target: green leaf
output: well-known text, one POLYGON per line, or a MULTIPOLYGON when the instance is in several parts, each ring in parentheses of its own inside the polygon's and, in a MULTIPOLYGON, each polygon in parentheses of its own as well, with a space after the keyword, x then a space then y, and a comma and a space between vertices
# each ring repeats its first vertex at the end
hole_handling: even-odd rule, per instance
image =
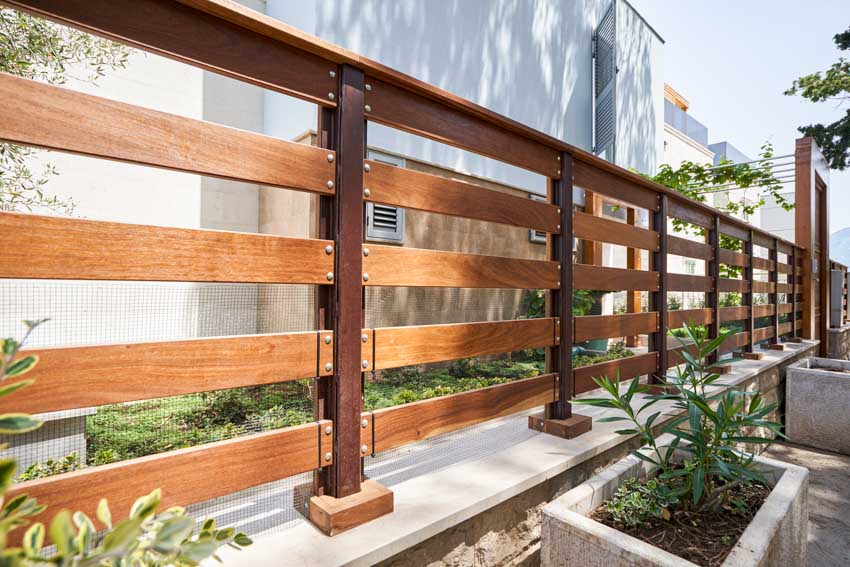
POLYGON ((82 512, 78 511, 73 514, 73 521, 78 529, 77 537, 75 539, 75 545, 77 550, 80 554, 84 554, 87 550, 96 532, 94 527, 90 519, 82 512))
POLYGON ((35 380, 23 380, 18 382, 10 384, 0 387, 0 397, 8 395, 24 387, 31 385, 35 380))
POLYGON ((11 485, 13 480, 16 467, 16 462, 12 459, 4 459, 0 459, 0 494, 5 494, 5 493, 11 485))
POLYGON ((141 526, 144 520, 138 517, 133 517, 119 523, 104 537, 103 544, 104 551, 111 552, 124 552, 131 546, 142 533, 141 526))
POLYGON ((38 357, 35 355, 29 355, 10 364, 6 369, 6 378, 13 378, 22 375, 31 370, 35 367, 38 361, 38 357))
POLYGON ((243 547, 251 545, 253 543, 252 539, 245 534, 240 532, 236 534, 234 538, 234 542, 238 545, 243 547))
POLYGON ((608 416, 610 417, 605 417, 597 419, 597 423, 604 423, 620 421, 627 421, 630 419, 629 418, 621 416, 608 416))
POLYGON ((0 434, 17 434, 24 433, 35 430, 41 426, 43 422, 30 415, 22 413, 10 413, 0 415, 0 434))
POLYGON ((182 541, 191 536, 194 528, 194 518, 182 516, 172 518, 163 523, 162 527, 156 535, 154 542, 155 547, 164 551, 171 552, 177 549, 177 548, 182 541))
POLYGON ((161 498, 161 489, 155 489, 149 494, 141 497, 137 499, 131 508, 130 513, 130 518, 137 518, 146 519, 154 513, 159 505, 161 498))
POLYGON ((22 543, 25 551, 28 556, 35 556, 39 554, 44 543, 45 533, 44 525, 40 522, 36 522, 29 527, 25 533, 22 543))
POLYGON ((704 489, 704 470, 702 466, 698 466, 694 471, 693 478, 693 502, 695 505, 699 503, 704 489))
POLYGON ((71 513, 67 510, 61 510, 53 519, 50 525, 49 532, 52 543, 56 546, 57 550, 60 555, 69 555, 73 549, 73 542, 75 534, 71 520, 71 513))
POLYGON ((107 500, 103 497, 99 502, 96 512, 96 516, 99 521, 108 528, 112 528, 112 521, 111 514, 107 500))
POLYGON ((191 541, 182 546, 182 553, 180 554, 180 558, 185 560, 187 559, 192 562, 198 563, 212 555, 219 546, 219 543, 214 540, 191 541))

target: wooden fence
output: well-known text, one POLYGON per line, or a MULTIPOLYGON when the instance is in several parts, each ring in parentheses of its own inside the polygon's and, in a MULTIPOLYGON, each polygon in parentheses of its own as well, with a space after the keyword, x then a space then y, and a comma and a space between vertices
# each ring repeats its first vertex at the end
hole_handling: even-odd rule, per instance
POLYGON ((837 270, 843 274, 841 280, 841 289, 838 295, 841 297, 841 308, 840 323, 842 324, 850 321, 850 273, 847 266, 839 262, 830 259, 830 270, 835 271, 837 270))
POLYGON ((320 194, 318 238, 296 238, 158 227, 6 213, 0 214, 0 234, 4 241, 0 278, 316 284, 319 288, 319 331, 118 345, 40 349, 35 384, 12 397, 15 411, 45 412, 314 377, 318 377, 316 422, 77 471, 16 485, 12 493, 30 492, 56 511, 64 507, 92 512, 101 495, 125 510, 136 496, 160 485, 166 504, 187 505, 299 473, 318 470, 316 493, 342 498, 361 491, 363 456, 545 404, 544 431, 572 435, 570 398, 594 387, 590 377, 618 372, 625 378, 648 373, 658 383, 681 358, 667 343, 667 332, 690 321, 708 326, 713 336, 727 323, 741 321, 744 329, 728 338, 721 350, 750 350, 759 342, 799 336, 804 250, 576 148, 436 88, 310 36, 226 0, 2 0, 5 5, 319 105, 318 148, 121 103, 7 75, 0 75, 0 140, 122 161, 320 194), (548 260, 529 260, 364 244, 364 207, 367 201, 535 229, 548 233, 548 260), (393 328, 364 328, 363 286, 549 289, 548 317, 540 319, 393 328), (362 412, 362 373, 375 370, 541 347, 549 348, 549 368, 543 376, 372 412, 362 412), (542 174, 549 179, 548 202, 543 203, 364 159, 367 121, 390 126, 542 174), (573 318, 571 293, 574 289, 649 292, 649 312, 573 318), (648 334, 648 353, 573 370, 571 346, 575 341, 648 334), (573 239, 597 241, 650 252, 649 270, 632 270, 573 263, 573 239), (630 226, 573 210, 573 187, 595 192, 609 202, 649 212, 651 227, 630 226), (707 276, 668 274, 667 257, 673 254, 706 261, 707 276), (669 312, 666 294, 681 291, 706 293, 706 308, 669 312), (705 231, 704 242, 668 234, 669 219, 681 219, 705 231), (723 307, 723 292, 742 293, 742 306, 723 307), (742 267, 741 278, 721 278, 721 265, 742 267), (738 251, 721 248, 721 234, 741 243, 738 251))

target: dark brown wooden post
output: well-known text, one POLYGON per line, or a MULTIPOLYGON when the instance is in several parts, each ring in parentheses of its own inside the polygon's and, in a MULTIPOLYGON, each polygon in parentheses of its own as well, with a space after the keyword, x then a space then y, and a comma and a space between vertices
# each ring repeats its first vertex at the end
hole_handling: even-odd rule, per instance
MULTIPOLYGON (((626 313, 641 313, 641 291, 627 291, 626 313)), ((627 268, 632 270, 641 269, 641 249, 628 247, 627 250, 627 268)), ((638 215, 637 210, 633 207, 627 207, 627 223, 633 226, 637 226, 638 215)), ((639 337, 635 335, 630 335, 626 337, 626 346, 631 347, 635 347, 639 346, 639 337)))
POLYGON ((744 243, 745 253, 748 257, 748 266, 744 268, 744 279, 749 281, 749 292, 744 294, 742 304, 748 308, 748 313, 746 329, 749 334, 748 340, 743 352, 750 353, 754 352, 755 316, 755 293, 753 292, 754 272, 753 266, 754 248, 754 231, 749 229, 748 240, 744 243))
MULTIPOLYGON (((708 334, 711 339, 719 336, 721 326, 720 323, 720 294, 719 290, 720 268, 720 217, 715 215, 713 218, 712 226, 708 232, 708 243, 712 249, 713 255, 708 264, 708 274, 712 281, 713 290, 706 294, 707 305, 712 311, 712 320, 708 327, 708 334)), ((719 350, 711 354, 708 358, 709 363, 717 362, 719 358, 719 350)))
POLYGON ((558 400, 546 406, 544 418, 529 415, 529 427, 547 433, 561 437, 572 438, 591 430, 591 418, 573 413, 569 400, 574 396, 574 384, 572 354, 573 334, 572 295, 573 285, 573 245, 574 241, 573 218, 573 159, 571 154, 562 151, 560 156, 561 168, 561 178, 550 180, 550 197, 552 204, 560 208, 560 233, 550 235, 550 259, 560 264, 560 287, 551 291, 549 304, 550 314, 560 318, 558 344, 551 349, 550 362, 550 371, 559 375, 558 386, 558 400))
POLYGON ((773 246, 769 251, 770 258, 774 264, 774 269, 769 271, 769 282, 773 283, 774 287, 774 292, 769 295, 769 303, 773 304, 774 308, 774 312, 770 319, 771 325, 774 330, 774 336, 769 340, 770 344, 779 344, 779 294, 777 288, 778 282, 779 248, 778 239, 774 239, 773 246))
POLYGON ((792 250, 791 265, 792 263, 791 290, 791 295, 792 311, 791 315, 792 331, 791 336, 795 338, 799 336, 798 331, 797 315, 798 305, 798 295, 797 291, 798 279, 798 260, 797 247, 793 245, 792 250))
POLYGON ((650 310, 658 312, 658 331, 650 335, 650 343, 647 350, 658 352, 658 366, 655 374, 650 378, 651 382, 658 384, 665 383, 668 364, 667 339, 667 322, 668 314, 667 291, 667 233, 669 204, 667 195, 663 194, 659 196, 659 207, 652 215, 652 228, 659 234, 659 251, 651 253, 651 263, 653 271, 657 272, 659 279, 659 291, 650 293, 650 310))

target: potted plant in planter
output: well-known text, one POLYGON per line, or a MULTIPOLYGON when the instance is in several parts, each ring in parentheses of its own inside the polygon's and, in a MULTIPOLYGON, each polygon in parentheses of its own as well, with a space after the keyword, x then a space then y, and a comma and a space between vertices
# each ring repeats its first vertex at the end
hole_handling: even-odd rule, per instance
POLYGON ((807 469, 745 453, 741 446, 768 445, 773 439, 755 436, 751 431, 760 430, 779 435, 780 424, 767 419, 777 406, 765 404, 758 393, 731 391, 712 385, 720 376, 707 371, 703 359, 719 347, 727 334, 710 341, 703 330, 686 325, 683 355, 685 361, 664 393, 635 397, 648 391, 634 379, 628 387, 604 377, 595 380, 611 397, 573 400, 577 403, 616 410, 622 414, 603 417, 600 422, 627 421, 631 426, 617 433, 638 436, 644 447, 547 505, 544 511, 541 553, 542 565, 561 565, 573 561, 609 567, 623 565, 805 565, 807 513, 806 507, 807 469))

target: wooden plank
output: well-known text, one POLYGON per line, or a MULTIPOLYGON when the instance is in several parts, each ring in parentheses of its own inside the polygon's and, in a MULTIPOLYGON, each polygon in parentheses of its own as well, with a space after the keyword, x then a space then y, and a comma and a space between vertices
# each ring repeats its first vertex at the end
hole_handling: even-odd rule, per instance
POLYGON ((325 105, 335 105, 335 99, 329 98, 327 93, 336 93, 336 80, 328 73, 337 67, 322 58, 218 17, 189 7, 187 3, 170 0, 135 0, 128 2, 109 0, 7 0, 7 4, 85 31, 236 79, 325 105))
POLYGON ((774 293, 776 290, 776 283, 769 281, 752 281, 752 293, 774 293))
POLYGON ((756 329, 754 333, 754 343, 763 341, 774 337, 775 333, 775 328, 771 325, 770 326, 762 327, 756 329))
POLYGON ((327 274, 333 272, 333 255, 326 252, 329 241, 218 231, 170 228, 9 213, 0 213, 0 237, 5 242, 0 257, 0 278, 166 281, 329 284, 327 274))
POLYGON ((573 181, 575 185, 635 206, 653 211, 659 210, 659 193, 631 181, 627 177, 616 174, 582 161, 576 161, 574 165, 574 177, 573 181))
POLYGON ((658 232, 577 211, 573 218, 573 228, 575 238, 586 239, 653 251, 659 250, 659 243, 658 232))
POLYGON ((667 245, 668 253, 676 255, 711 261, 714 257, 712 248, 704 243, 689 240, 674 236, 668 235, 667 240, 667 245))
POLYGON ((731 321, 743 320, 748 318, 750 310, 748 306, 738 306, 734 307, 720 307, 720 317, 721 323, 731 321))
POLYGON ((658 328, 658 313, 654 312, 643 313, 594 316, 580 316, 574 317, 575 332, 574 339, 577 343, 595 339, 614 338, 656 332, 658 328))
POLYGON ((793 328, 792 327, 792 323, 790 322, 784 322, 786 323, 781 323, 779 326, 779 332, 780 336, 783 335, 787 334, 792 332, 793 328))
POLYGON ((366 93, 367 119, 422 136, 530 170, 551 178, 560 178, 559 151, 489 122, 426 97, 398 87, 373 77, 367 77, 366 81, 372 88, 366 93))
POLYGON ((748 241, 749 237, 749 230, 746 223, 727 217, 721 217, 720 222, 720 233, 742 241, 748 241))
POLYGON ((740 347, 745 346, 749 343, 749 332, 741 332, 730 336, 721 344, 719 351, 721 354, 730 352, 740 347))
POLYGON ((542 318, 505 321, 379 328, 375 329, 375 369, 382 369, 486 355, 512 352, 525 349, 547 347, 555 344, 555 318, 542 318))
POLYGON ((712 310, 706 308, 698 309, 678 310, 668 311, 668 328, 674 329, 683 327, 687 323, 695 325, 701 325, 710 324, 712 316, 712 310))
POLYGON ((375 443, 375 451, 379 452, 493 419, 537 407, 555 400, 556 379, 554 373, 451 395, 373 411, 375 443))
POLYGON ((24 353, 39 356, 39 363, 29 375, 36 383, 21 390, 12 398, 0 398, 0 411, 39 413, 79 408, 278 382, 316 376, 318 343, 317 332, 301 332, 192 340, 28 350, 24 353))
POLYGON ((753 241, 755 245, 765 248, 771 249, 774 245, 774 237, 767 233, 754 230, 753 241))
POLYGON ((707 276, 703 276, 667 273, 668 291, 681 291, 704 292, 709 292, 713 290, 713 283, 711 278, 707 276))
POLYGON ((791 313, 793 309, 793 305, 790 303, 781 303, 777 305, 777 313, 780 314, 787 314, 791 313))
MULTIPOLYGON (((778 262, 776 265, 776 269, 779 273, 788 274, 793 274, 793 266, 785 263, 778 262)), ((771 267, 770 269, 772 269, 772 265, 771 267)))
POLYGON ((789 242, 781 240, 777 240, 777 248, 779 252, 791 256, 794 250, 794 246, 789 242))
POLYGON ((578 394, 599 388, 593 381, 594 377, 608 376, 612 380, 619 375, 620 379, 624 381, 637 377, 654 373, 658 363, 658 352, 650 352, 621 359, 575 368, 573 372, 575 382, 576 394, 578 394))
POLYGON ((75 471, 12 485, 7 497, 11 499, 25 493, 49 507, 37 517, 39 521, 47 522, 62 509, 79 510, 85 513, 94 521, 96 508, 101 498, 108 498, 114 521, 124 519, 135 500, 157 488, 162 490, 161 509, 194 504, 318 468, 319 428, 331 422, 314 422, 306 424, 99 466, 83 468, 75 471))
POLYGON ((754 309, 754 316, 758 318, 759 317, 765 317, 774 315, 775 311, 775 305, 769 304, 767 305, 755 305, 753 309, 754 309))
POLYGON ((753 256, 751 260, 752 260, 752 265, 754 269, 766 270, 769 271, 774 270, 775 264, 772 260, 755 256, 753 256))
POLYGON ((148 109, 0 73, 0 138, 5 141, 109 159, 261 184, 325 193, 334 193, 327 183, 334 179, 334 165, 326 158, 334 152, 246 131, 148 109))
POLYGON ((369 252, 363 259, 364 280, 368 273, 368 280, 363 284, 374 286, 450 287, 482 288, 553 289, 558 287, 560 280, 558 262, 500 257, 369 244, 362 247, 369 252))
POLYGON ((364 176, 364 186, 370 191, 366 200, 396 206, 535 229, 552 233, 560 233, 560 216, 556 206, 525 197, 520 197, 496 191, 470 183, 368 160, 366 164, 368 169, 364 176))
POLYGON ((706 228, 710 228, 713 224, 713 215, 707 211, 699 209, 693 203, 688 200, 679 199, 671 196, 669 216, 673 217, 680 220, 706 228))
POLYGON ((718 278, 718 292, 736 292, 745 293, 749 291, 750 287, 748 281, 728 278, 718 278))
POLYGON ((579 289, 610 291, 657 291, 659 284, 658 274, 653 272, 596 266, 592 266, 584 264, 574 264, 573 269, 573 282, 574 288, 579 289))
POLYGON ((723 264, 742 267, 747 267, 749 264, 749 255, 722 248, 719 251, 719 261, 723 264))

